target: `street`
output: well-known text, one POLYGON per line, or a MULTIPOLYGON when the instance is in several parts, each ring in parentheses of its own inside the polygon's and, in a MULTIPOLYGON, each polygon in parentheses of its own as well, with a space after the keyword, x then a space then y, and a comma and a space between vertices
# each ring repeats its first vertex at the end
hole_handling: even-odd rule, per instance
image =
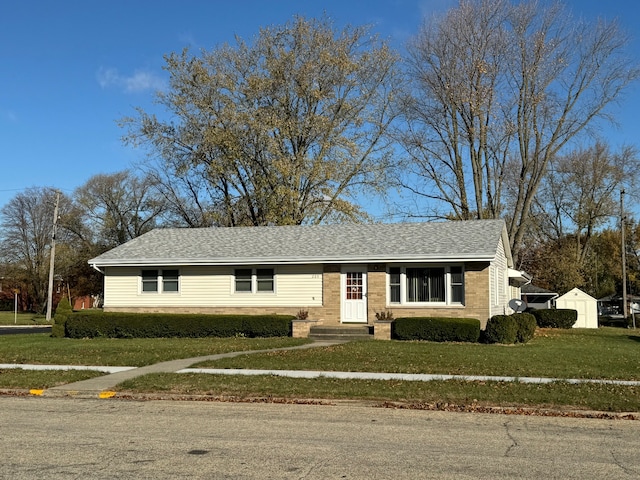
POLYGON ((311 479, 462 478, 511 479, 515 478, 602 479, 640 478, 640 456, 638 452, 640 422, 635 421, 476 414, 383 409, 347 404, 337 406, 317 405, 157 401, 97 400, 30 397, 26 398, 0 397, 0 478, 22 479, 105 478, 311 479))
POLYGON ((45 326, 23 326, 0 326, 0 335, 23 334, 51 333, 52 326, 43 325, 45 326))

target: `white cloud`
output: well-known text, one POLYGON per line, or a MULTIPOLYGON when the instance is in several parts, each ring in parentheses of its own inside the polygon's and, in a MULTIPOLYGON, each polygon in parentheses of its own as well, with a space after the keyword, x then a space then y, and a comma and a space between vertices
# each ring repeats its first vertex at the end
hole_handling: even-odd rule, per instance
POLYGON ((102 88, 109 88, 113 87, 122 89, 127 93, 138 93, 150 90, 162 90, 166 88, 166 83, 164 79, 157 75, 151 72, 142 70, 136 70, 132 75, 128 76, 120 74, 118 70, 114 68, 107 68, 101 67, 97 74, 97 81, 102 88))

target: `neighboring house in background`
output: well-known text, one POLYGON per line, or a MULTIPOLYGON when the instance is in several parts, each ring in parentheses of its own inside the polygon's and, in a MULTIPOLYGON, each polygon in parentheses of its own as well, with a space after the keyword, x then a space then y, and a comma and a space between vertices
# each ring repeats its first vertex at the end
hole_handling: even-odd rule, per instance
POLYGON ((483 328, 490 316, 511 312, 507 304, 511 298, 520 298, 520 285, 531 280, 527 274, 514 270, 505 224, 500 219, 435 223, 369 224, 181 229, 156 229, 111 250, 89 261, 90 265, 104 274, 104 311, 240 314, 274 313, 295 315, 302 310, 308 312, 308 317, 322 325, 373 324, 376 312, 392 310, 394 318, 424 316, 478 318, 483 328))
POLYGON ((94 308, 98 308, 100 303, 100 295, 86 295, 75 298, 72 306, 73 310, 81 310, 94 308))
POLYGON ((557 309, 569 309, 576 310, 578 315, 576 323, 573 326, 573 328, 598 328, 598 300, 577 288, 575 288, 556 299, 555 303, 557 309))
MULTIPOLYGON (((598 315, 614 318, 624 318, 623 311, 623 296, 619 294, 614 294, 598 299, 598 315)), ((640 296, 628 293, 627 296, 627 302, 628 312, 631 313, 631 305, 635 303, 640 305, 640 296)), ((637 310, 633 313, 638 314, 637 310)))
POLYGON ((16 294, 16 289, 13 281, 9 281, 4 277, 0 276, 0 310, 9 310, 13 311, 17 302, 19 311, 23 311, 22 301, 21 297, 16 294))
POLYGON ((526 302, 527 308, 538 309, 549 309, 554 307, 554 301, 559 295, 558 293, 530 284, 524 284, 521 289, 521 299, 526 302))
POLYGON ((81 310, 88 309, 92 307, 92 303, 91 296, 89 295, 85 295, 83 296, 74 298, 73 300, 72 309, 75 310, 81 310))

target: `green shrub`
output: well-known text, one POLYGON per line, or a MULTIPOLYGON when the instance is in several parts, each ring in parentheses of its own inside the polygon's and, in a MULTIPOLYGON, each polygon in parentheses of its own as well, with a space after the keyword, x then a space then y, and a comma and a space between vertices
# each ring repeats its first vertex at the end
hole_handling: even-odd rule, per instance
POLYGON ((537 325, 542 328, 563 328, 567 329, 572 327, 577 321, 577 311, 570 309, 540 309, 532 312, 536 319, 537 325))
POLYGON ((482 335, 482 340, 486 343, 500 343, 504 344, 525 343, 533 338, 537 326, 535 317, 531 314, 527 313, 517 313, 510 315, 496 315, 489 320, 485 329, 482 335))
POLYGON ((491 317, 487 323, 483 336, 484 341, 487 343, 492 343, 511 344, 516 343, 518 331, 518 325, 516 319, 510 315, 497 315, 492 317, 491 317))
POLYGON ((480 335, 480 321, 476 319, 460 318, 420 317, 413 318, 397 318, 393 324, 393 328, 392 337, 400 340, 423 340, 439 342, 478 342, 480 335))
POLYGON ((65 337, 65 324, 66 322, 73 312, 70 302, 67 298, 62 298, 58 304, 55 311, 54 319, 54 323, 52 326, 52 330, 51 337, 65 337))
POLYGON ((87 314, 79 312, 72 315, 67 321, 65 327, 66 336, 72 338, 89 338, 98 337, 121 338, 220 337, 231 337, 235 336, 258 337, 291 336, 291 320, 295 317, 280 315, 216 315, 194 314, 165 314, 115 313, 87 314))
POLYGON ((530 313, 520 313, 512 315, 516 322, 517 326, 516 343, 526 343, 534 337, 537 324, 535 316, 530 313))

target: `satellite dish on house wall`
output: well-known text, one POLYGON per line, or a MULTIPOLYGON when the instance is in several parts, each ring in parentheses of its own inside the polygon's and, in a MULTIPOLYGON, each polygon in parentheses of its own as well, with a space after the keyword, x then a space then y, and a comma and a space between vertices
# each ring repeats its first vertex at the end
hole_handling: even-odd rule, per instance
POLYGON ((514 298, 509 301, 508 304, 511 309, 518 313, 524 312, 524 311, 527 307, 526 302, 520 299, 514 298))

